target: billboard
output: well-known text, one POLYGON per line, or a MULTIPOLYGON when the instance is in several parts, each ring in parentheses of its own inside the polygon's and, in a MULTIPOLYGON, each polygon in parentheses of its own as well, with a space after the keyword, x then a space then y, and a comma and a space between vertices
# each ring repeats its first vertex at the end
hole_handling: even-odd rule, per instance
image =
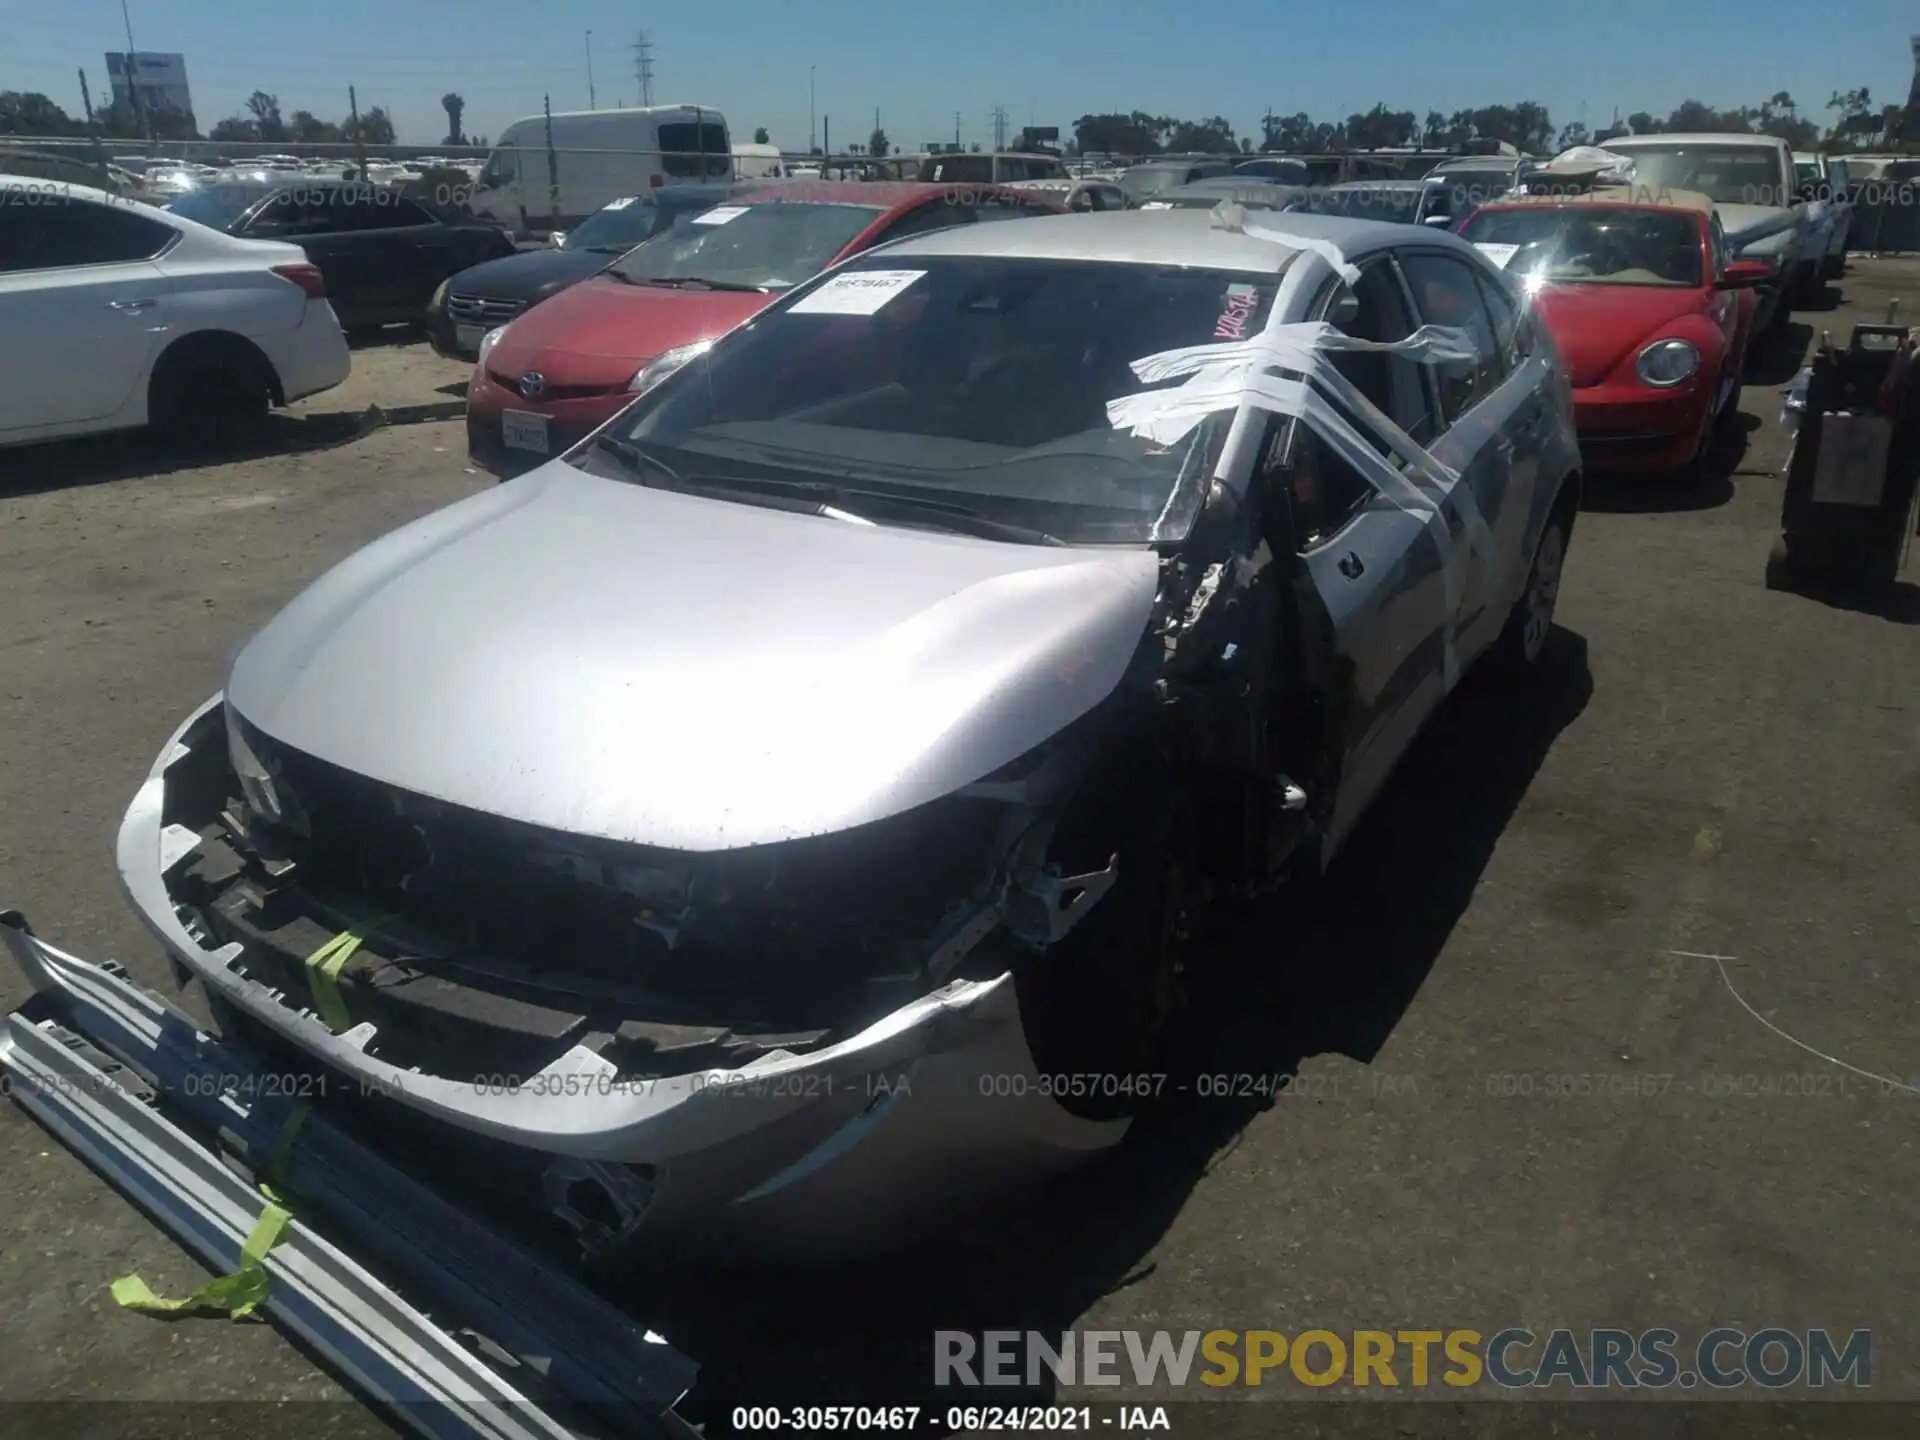
POLYGON ((118 104, 133 104, 133 91, 138 91, 138 103, 141 107, 155 109, 168 108, 188 114, 194 113, 183 54, 136 52, 130 57, 124 52, 106 52, 106 60, 113 101, 118 104), (128 59, 132 58, 130 90, 128 59))

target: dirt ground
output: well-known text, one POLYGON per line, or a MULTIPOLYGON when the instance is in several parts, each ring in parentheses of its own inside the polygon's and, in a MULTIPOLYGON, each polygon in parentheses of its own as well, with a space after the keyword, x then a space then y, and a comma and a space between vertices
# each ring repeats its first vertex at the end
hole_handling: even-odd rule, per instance
MULTIPOLYGON (((1767 591, 1761 579, 1783 492, 1779 392, 1819 328, 1883 316, 1889 297, 1920 300, 1920 262, 1855 259, 1837 309, 1798 316, 1791 344, 1748 379, 1745 444, 1703 489, 1596 479, 1575 533, 1547 676, 1519 702, 1469 682, 1423 740, 1319 895, 1242 921, 1217 957, 1197 1043, 1206 1071, 1297 1076, 1277 1100, 1192 1099, 1020 1209, 878 1266, 800 1275, 742 1274, 634 1297, 656 1326, 707 1367, 702 1390, 727 1402, 807 1397, 866 1404, 924 1383, 934 1328, 1380 1329, 1669 1327, 1691 1337, 1715 1324, 1873 1331, 1877 1397, 1919 1399, 1920 1158, 1915 1094, 1862 1078, 1920 1073, 1920 887, 1920 577, 1874 613, 1767 591), (1782 1031, 1858 1070, 1797 1050, 1782 1031)), ((0 452, 0 893, 56 943, 165 987, 164 963, 117 894, 110 848, 122 809, 176 719, 218 687, 230 651, 306 582, 366 540, 491 482, 465 466, 457 365, 397 344, 359 351, 351 382, 283 418, 269 452, 236 464, 156 471, 137 439, 0 452)), ((204 1281, 202 1270, 15 1107, 0 1104, 0 1399, 348 1401, 339 1383, 267 1325, 155 1321, 117 1309, 106 1285, 131 1270, 168 1294, 204 1281)), ((300 1432, 379 1433, 384 1424, 352 1402, 301 1410, 300 1432)), ((20 977, 0 966, 0 1007, 24 998, 20 977)))

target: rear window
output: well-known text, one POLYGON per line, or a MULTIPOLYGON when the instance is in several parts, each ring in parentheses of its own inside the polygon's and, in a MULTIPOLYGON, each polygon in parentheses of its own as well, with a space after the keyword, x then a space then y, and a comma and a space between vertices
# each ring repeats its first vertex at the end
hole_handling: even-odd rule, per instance
POLYGON ((930 183, 993 183, 993 157, 982 155, 957 155, 931 158, 922 163, 918 180, 930 183))
POLYGON ((728 128, 722 123, 661 123, 657 129, 663 169, 670 175, 682 179, 725 178, 731 176, 734 162, 728 128))

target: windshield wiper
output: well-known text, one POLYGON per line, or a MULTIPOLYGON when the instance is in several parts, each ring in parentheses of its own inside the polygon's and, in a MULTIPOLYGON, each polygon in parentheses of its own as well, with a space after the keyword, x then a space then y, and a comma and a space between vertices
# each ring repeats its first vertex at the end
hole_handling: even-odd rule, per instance
POLYGON ((678 277, 670 282, 661 282, 691 287, 699 287, 714 291, 750 293, 759 293, 765 291, 768 287, 761 285, 710 279, 697 277, 678 277))
POLYGON ((651 468, 667 479, 675 489, 689 489, 688 482, 671 465, 632 442, 620 438, 610 433, 603 432, 595 436, 594 443, 596 448, 609 454, 624 462, 630 469, 651 468))
POLYGON ((864 489, 816 481, 771 477, 699 476, 687 483, 691 489, 731 490, 748 494, 799 494, 855 520, 871 520, 874 512, 891 509, 925 519, 936 518, 941 522, 935 528, 987 538, 1051 546, 1065 546, 1067 542, 1042 530, 996 519, 975 508, 950 501, 917 495, 864 489))

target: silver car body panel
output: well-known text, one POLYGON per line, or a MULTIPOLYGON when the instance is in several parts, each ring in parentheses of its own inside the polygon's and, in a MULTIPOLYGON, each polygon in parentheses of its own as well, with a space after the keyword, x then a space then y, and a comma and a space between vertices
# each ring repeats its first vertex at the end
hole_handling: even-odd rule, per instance
POLYGON ((301 594, 238 653, 227 686, 228 701, 247 721, 294 749, 401 789, 559 831, 684 851, 717 851, 831 833, 899 813, 958 789, 1021 756, 1110 694, 1144 635, 1158 585, 1158 557, 1144 548, 1086 549, 1015 544, 843 521, 675 493, 588 475, 560 461, 411 524, 353 555, 301 594))

